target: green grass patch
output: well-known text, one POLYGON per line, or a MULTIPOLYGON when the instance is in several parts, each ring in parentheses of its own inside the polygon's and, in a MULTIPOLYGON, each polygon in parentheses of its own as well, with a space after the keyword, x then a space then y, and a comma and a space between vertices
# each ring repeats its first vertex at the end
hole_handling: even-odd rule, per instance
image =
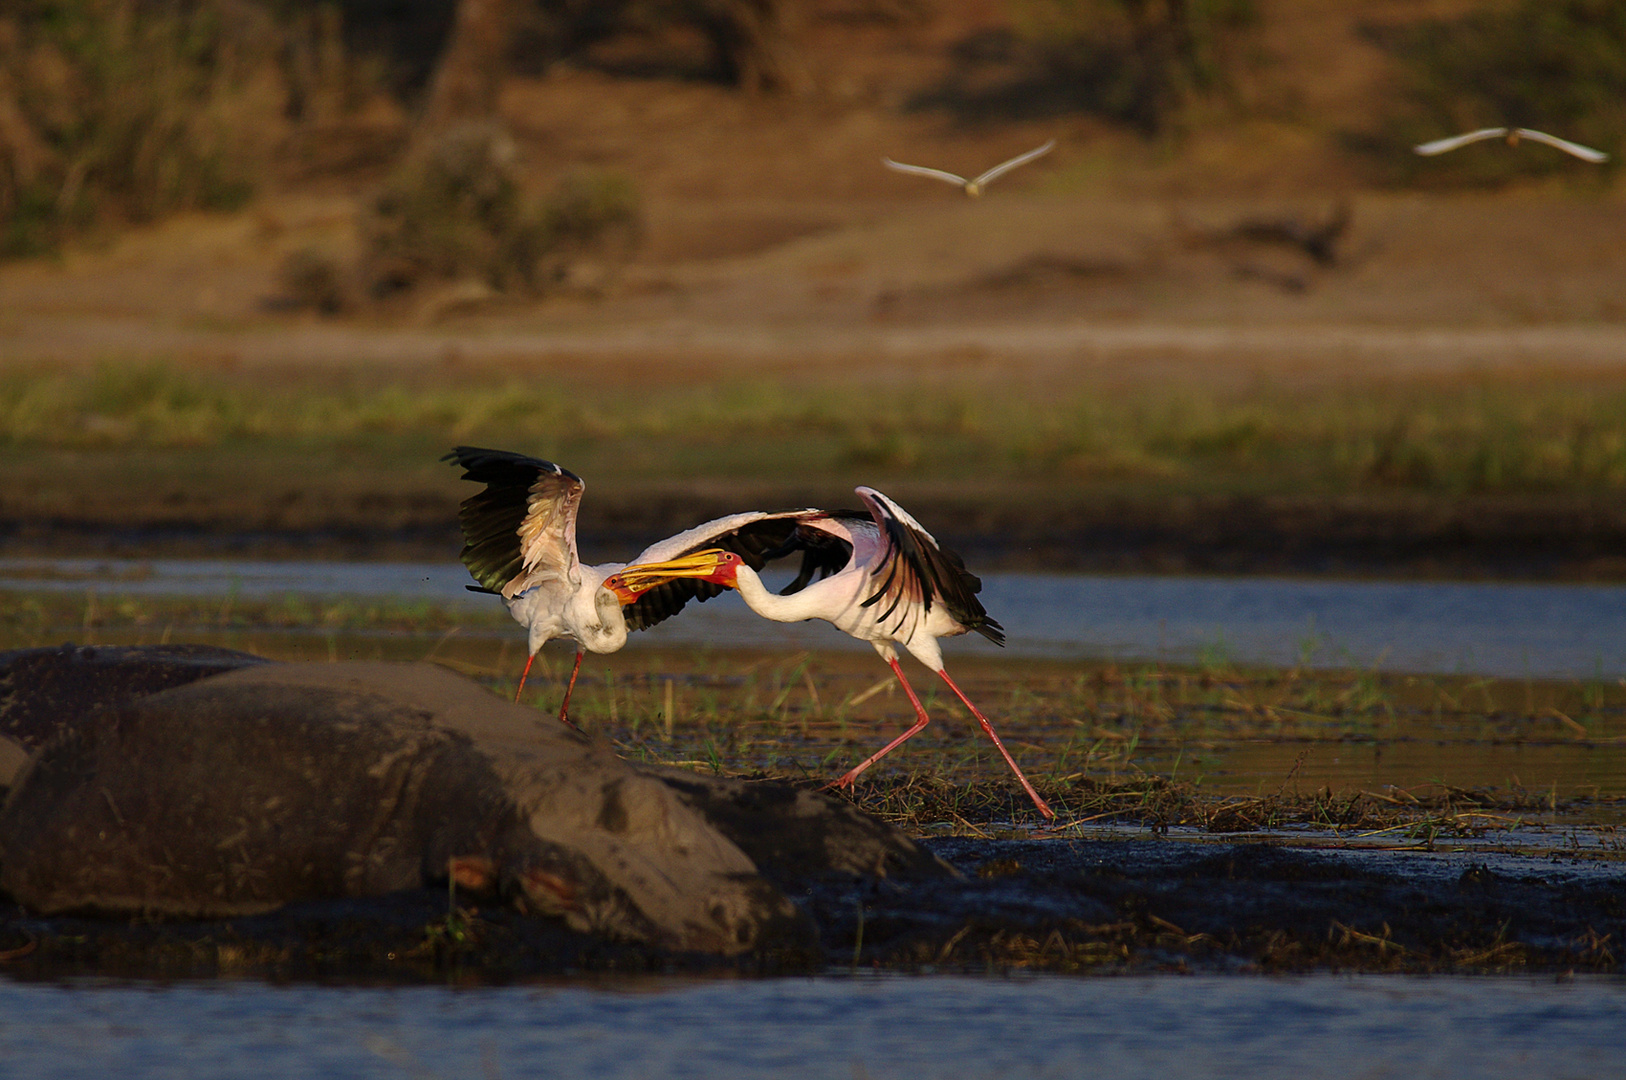
POLYGON ((806 384, 790 378, 691 382, 587 376, 565 365, 520 376, 489 369, 448 380, 307 377, 268 382, 226 373, 108 364, 90 374, 12 370, 0 376, 0 466, 62 451, 127 460, 131 453, 169 454, 167 469, 205 474, 226 454, 284 462, 319 491, 325 471, 300 464, 338 455, 378 472, 382 490, 428 472, 447 446, 464 442, 514 448, 555 459, 588 476, 644 481, 745 477, 760 483, 914 480, 958 483, 1043 480, 1069 488, 1142 492, 1346 494, 1376 492, 1613 494, 1626 488, 1626 382, 1607 376, 1527 378, 1494 376, 1308 387, 1261 386, 1227 392, 1161 387, 1009 386, 971 376, 878 386, 856 377, 806 384))

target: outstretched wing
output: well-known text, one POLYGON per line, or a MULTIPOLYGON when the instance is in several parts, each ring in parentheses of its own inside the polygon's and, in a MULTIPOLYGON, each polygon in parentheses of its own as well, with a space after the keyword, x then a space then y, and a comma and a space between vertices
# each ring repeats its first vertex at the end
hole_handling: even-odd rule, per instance
POLYGON ((1414 153, 1424 156, 1432 156, 1447 152, 1475 142, 1505 136, 1508 132, 1507 127, 1493 127, 1478 130, 1413 146, 1414 153))
POLYGON ((460 558, 480 586, 509 598, 532 586, 550 580, 573 584, 578 576, 579 557, 576 542, 576 516, 585 484, 579 477, 551 462, 505 451, 459 446, 441 459, 464 468, 462 479, 486 484, 485 489, 462 502, 459 517, 465 541, 460 558))
POLYGON ((965 178, 946 171, 932 168, 900 163, 883 157, 883 162, 886 167, 894 171, 941 180, 959 187, 965 187, 968 182, 965 178))
POLYGON ((1534 129, 1520 128, 1515 131, 1520 137, 1545 144, 1592 163, 1605 163, 1610 156, 1605 153, 1534 129))
POLYGON ((885 604, 879 619, 883 622, 901 605, 918 603, 928 613, 934 602, 941 602, 948 614, 968 631, 976 631, 996 644, 1004 645, 1003 627, 989 616, 975 595, 981 590, 981 579, 967 571, 959 554, 942 548, 916 520, 886 496, 868 486, 855 489, 870 511, 884 540, 883 552, 870 573, 870 579, 878 584, 874 593, 862 602, 866 606, 885 604))
POLYGON ((1056 145, 1055 140, 1051 139, 1041 146, 996 165, 980 175, 972 182, 972 186, 980 188, 1009 171, 1034 160, 1050 152, 1056 145))
MULTIPOLYGON (((802 522, 819 511, 795 510, 775 512, 753 511, 716 519, 651 545, 633 561, 637 564, 666 561, 709 548, 720 548, 738 555, 745 564, 758 571, 770 562, 805 549, 796 539, 802 522)), ((621 609, 629 630, 645 629, 679 613, 691 599, 703 602, 727 590, 725 586, 690 578, 674 578, 654 587, 621 609)))

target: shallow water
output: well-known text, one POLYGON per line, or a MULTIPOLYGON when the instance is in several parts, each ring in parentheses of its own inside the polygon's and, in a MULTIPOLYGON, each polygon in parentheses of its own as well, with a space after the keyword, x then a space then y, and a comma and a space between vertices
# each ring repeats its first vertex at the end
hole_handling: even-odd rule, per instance
MULTIPOLYGON (((1264 578, 1128 577, 985 574, 982 601, 1007 632, 1006 655, 1045 658, 1189 663, 1217 661, 1273 666, 1347 667, 1430 674, 1474 674, 1513 678, 1618 678, 1626 675, 1626 587, 1591 585, 1331 582, 1264 578)), ((131 561, 0 559, 0 588, 143 596, 353 596, 435 601, 445 606, 490 607, 492 598, 466 591, 467 574, 457 563, 363 563, 184 560, 131 561)), ((641 640, 653 644, 709 643, 720 647, 865 648, 823 624, 765 624, 731 594, 702 605, 697 603, 641 640)), ((951 643, 949 652, 997 654, 1000 650, 977 635, 951 643)))
MULTIPOLYGON (((1437 738, 1430 740, 1414 737, 1405 741, 1327 742, 1309 745, 1292 742, 1229 742, 1206 749, 1185 748, 1145 752, 1136 756, 1135 764, 1147 772, 1198 782, 1211 794, 1256 795, 1279 791, 1311 793, 1319 790, 1385 792, 1399 789, 1422 795, 1443 787, 1509 790, 1520 788, 1557 799, 1593 798, 1616 799, 1626 795, 1626 746, 1534 740, 1516 743, 1437 738)), ((1619 807, 1571 812, 1570 818, 1598 824, 1626 825, 1619 807)))
POLYGON ((1219 1076, 1315 1078, 1616 1076, 1626 1063, 1620 1036, 1626 1017, 1626 981, 1593 977, 1568 980, 1325 976, 1236 978, 841 977, 699 982, 654 979, 628 983, 467 989, 275 986, 252 982, 174 985, 73 983, 46 985, 0 983, 0 1073, 17 1078, 361 1076, 853 1078, 1011 1078, 1219 1076))

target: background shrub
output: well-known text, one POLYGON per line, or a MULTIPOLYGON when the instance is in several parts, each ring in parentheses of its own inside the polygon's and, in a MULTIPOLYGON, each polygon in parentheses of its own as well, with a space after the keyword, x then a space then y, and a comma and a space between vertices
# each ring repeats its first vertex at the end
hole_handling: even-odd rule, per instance
POLYGON ((536 197, 523 187, 512 138, 497 124, 480 122, 452 128, 407 158, 376 198, 366 230, 362 274, 373 297, 380 298, 435 280, 477 279, 500 293, 537 293, 568 277, 573 262, 592 253, 618 260, 631 252, 638 236, 638 199, 630 182, 614 174, 579 173, 565 177, 551 194, 536 197))

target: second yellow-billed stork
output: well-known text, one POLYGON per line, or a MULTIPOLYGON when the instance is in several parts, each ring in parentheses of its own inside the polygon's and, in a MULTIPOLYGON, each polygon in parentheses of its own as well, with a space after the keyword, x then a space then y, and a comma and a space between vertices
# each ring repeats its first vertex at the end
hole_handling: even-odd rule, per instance
POLYGON ((914 518, 877 489, 861 487, 855 489, 868 511, 803 511, 792 514, 794 529, 776 549, 762 549, 770 559, 801 549, 805 557, 800 575, 778 594, 767 589, 750 560, 731 550, 690 552, 690 561, 679 569, 634 564, 604 582, 617 592, 633 592, 647 585, 662 585, 674 571, 737 590, 754 613, 774 621, 789 622, 822 619, 855 638, 869 642, 892 669, 916 713, 916 723, 830 785, 849 789, 863 772, 927 726, 929 717, 899 664, 896 646, 900 645, 941 678, 980 724, 1042 815, 1053 819, 1054 812, 1033 788, 989 722, 947 673, 937 639, 974 631, 1003 646, 1004 630, 979 603, 980 579, 967 571, 959 555, 942 547, 914 518))
POLYGON ((577 643, 576 657, 560 708, 559 719, 569 725, 569 702, 585 651, 613 654, 625 645, 630 631, 648 628, 678 613, 691 598, 703 601, 724 591, 725 586, 702 579, 717 566, 715 554, 726 553, 759 570, 769 559, 790 551, 786 544, 807 511, 749 512, 716 519, 651 545, 636 557, 641 570, 634 589, 611 577, 628 563, 582 564, 577 549, 577 514, 585 484, 580 477, 552 462, 507 451, 459 446, 441 459, 464 468, 463 479, 484 484, 484 489, 461 502, 459 518, 465 542, 460 558, 478 584, 469 588, 499 595, 515 620, 528 629, 528 657, 514 700, 519 699, 537 652, 551 638, 570 637, 577 643), (699 560, 692 553, 709 548, 699 560))

